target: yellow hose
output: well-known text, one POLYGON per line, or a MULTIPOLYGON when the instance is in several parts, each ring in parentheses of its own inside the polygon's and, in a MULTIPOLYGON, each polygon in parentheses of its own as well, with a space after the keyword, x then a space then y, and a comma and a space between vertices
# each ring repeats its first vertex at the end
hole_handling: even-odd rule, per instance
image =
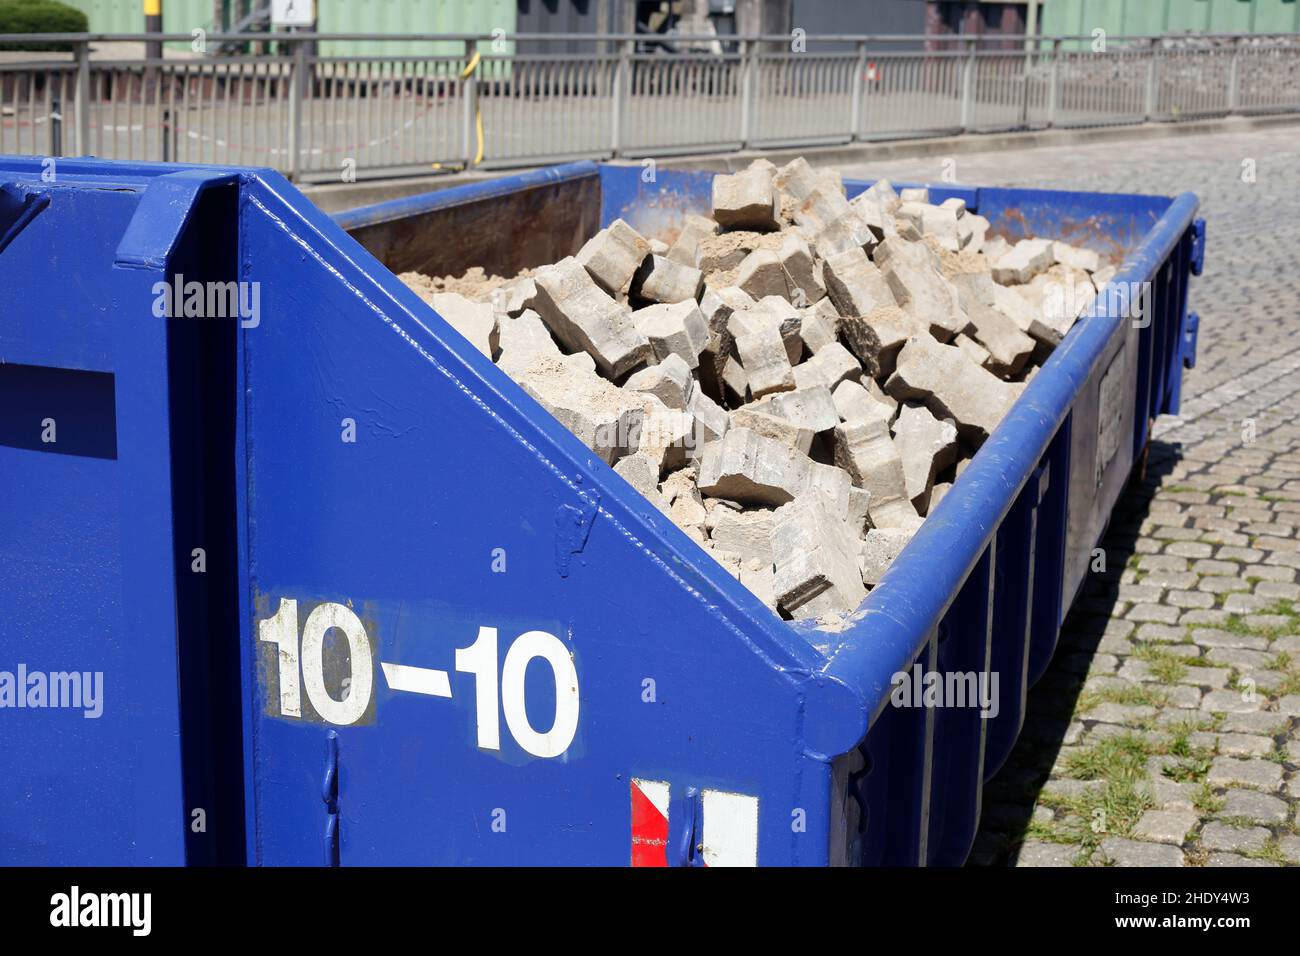
MULTIPOLYGON (((481 108, 476 97, 475 107, 476 151, 474 159, 468 164, 455 164, 453 168, 462 169, 477 165, 482 162, 484 155, 484 134, 481 108)), ((477 70, 481 62, 481 53, 476 49, 460 76, 462 80, 468 80, 477 70)), ((432 163, 432 168, 439 169, 446 168, 440 163, 432 163)))

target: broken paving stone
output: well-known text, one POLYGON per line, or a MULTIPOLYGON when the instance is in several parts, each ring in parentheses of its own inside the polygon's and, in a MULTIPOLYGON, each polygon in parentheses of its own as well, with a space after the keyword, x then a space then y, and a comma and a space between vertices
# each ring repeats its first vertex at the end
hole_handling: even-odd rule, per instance
POLYGON ((803 310, 800 317, 800 339, 809 353, 814 354, 825 346, 837 341, 839 314, 829 299, 823 298, 818 304, 803 310))
POLYGON ((667 258, 686 266, 699 268, 701 256, 701 246, 704 240, 717 234, 717 224, 708 218, 697 215, 687 215, 679 235, 666 254, 667 258))
POLYGON ((540 355, 558 357, 563 354, 537 313, 529 308, 515 318, 505 317, 500 320, 498 326, 498 350, 497 364, 507 370, 527 364, 532 358, 540 355))
POLYGON ((773 186, 801 203, 814 190, 821 189, 843 193, 843 183, 835 169, 814 169, 804 157, 796 157, 774 173, 772 178, 773 186))
POLYGON ((490 303, 475 302, 455 293, 434 293, 429 301, 436 312, 463 337, 491 361, 498 345, 498 324, 495 310, 490 303))
POLYGON ((960 221, 964 211, 964 204, 959 200, 948 200, 943 205, 937 206, 931 204, 906 202, 901 204, 895 213, 897 219, 909 222, 924 235, 932 237, 943 248, 951 252, 959 252, 964 244, 960 228, 960 221), (954 202, 961 203, 960 212, 957 207, 948 204, 954 202))
POLYGON ((755 318, 767 324, 775 324, 779 331, 791 365, 796 364, 802 356, 803 344, 800 335, 802 324, 802 316, 799 309, 783 297, 777 296, 766 296, 759 300, 750 311, 755 318))
POLYGON ((733 408, 743 405, 748 399, 749 392, 747 375, 739 360, 734 356, 728 356, 724 363, 722 377, 724 396, 728 405, 733 408))
POLYGON ((661 362, 670 355, 678 355, 690 369, 698 368, 701 355, 709 341, 709 329, 702 313, 693 299, 673 304, 654 304, 633 312, 630 317, 637 332, 647 340, 655 358, 661 362))
POLYGON ((536 286, 532 276, 526 276, 494 289, 489 300, 497 313, 516 317, 529 308, 536 295, 536 286))
POLYGON ((871 496, 868 490, 850 485, 848 492, 848 504, 846 512, 846 522, 852 535, 859 539, 865 534, 869 511, 871 496))
POLYGON ((789 288, 788 299, 801 309, 814 304, 826 297, 826 290, 813 255, 806 242, 798 234, 791 233, 786 236, 776 254, 788 280, 789 288))
POLYGON ((832 390, 842 382, 848 380, 856 381, 862 378, 862 368, 856 358, 840 343, 836 342, 828 345, 794 368, 795 387, 802 389, 824 386, 832 390))
POLYGON ((731 175, 719 175, 714 177, 712 187, 713 218, 725 229, 746 229, 758 231, 766 231, 776 228, 775 213, 775 192, 771 176, 759 168, 731 175))
POLYGON ((1028 333, 1048 345, 1055 346, 1070 330, 1081 315, 1088 311, 1097 294, 1096 288, 1086 273, 1054 266, 1049 272, 1036 278, 1028 287, 1017 287, 1015 291, 1029 300, 1031 307, 1036 306, 1042 321, 1032 324, 1028 333))
POLYGON ((983 251, 990 226, 989 220, 981 216, 968 213, 960 218, 958 228, 961 247, 965 251, 978 253, 983 251))
POLYGON ((657 303, 674 304, 689 301, 695 303, 699 298, 703 285, 703 274, 700 269, 679 263, 658 254, 653 254, 645 259, 633 277, 630 291, 633 297, 657 303))
POLYGON ((994 281, 1003 285, 1020 285, 1030 282, 1034 277, 1050 268, 1055 262, 1052 242, 1048 240, 1030 239, 1022 239, 994 262, 992 270, 994 281))
POLYGON ((843 423, 835 429, 835 463, 853 479, 853 483, 871 493, 869 511, 873 524, 879 528, 911 528, 918 522, 918 516, 908 496, 902 458, 890 436, 887 421, 869 420, 843 423))
POLYGON ((695 450, 697 454, 709 443, 718 440, 723 437, 730 426, 728 413, 699 388, 695 388, 691 391, 687 411, 693 416, 695 428, 695 450))
POLYGON ((960 434, 972 442, 982 442, 998 425, 1017 397, 1014 388, 974 362, 958 347, 943 345, 926 336, 916 336, 909 340, 900 353, 896 370, 886 384, 886 391, 901 401, 912 399, 924 404, 937 418, 955 420, 960 434))
POLYGON ((687 412, 668 408, 655 396, 643 393, 628 392, 629 395, 639 395, 643 405, 643 416, 635 431, 631 444, 638 454, 648 457, 659 465, 661 473, 671 472, 685 464, 696 452, 695 443, 696 429, 692 414, 687 412))
POLYGON ((730 416, 730 425, 734 428, 745 428, 765 437, 782 443, 796 449, 805 455, 810 452, 815 433, 810 429, 802 427, 756 404, 749 404, 733 411, 730 416))
POLYGON ((584 371, 566 363, 563 357, 537 356, 519 369, 515 377, 519 385, 583 443, 608 464, 637 449, 637 436, 644 417, 647 402, 659 403, 654 397, 625 392, 592 371, 584 371))
POLYGON ((712 443, 704 449, 699 470, 699 488, 705 494, 748 504, 780 505, 793 500, 805 486, 810 464, 808 457, 790 446, 763 436, 749 429, 733 425, 721 441, 712 443))
POLYGON ((840 322, 841 335, 848 348, 869 376, 873 378, 880 374, 882 358, 881 354, 883 346, 875 330, 864 316, 843 316, 840 322))
POLYGON ((635 273, 650 252, 650 243, 620 217, 587 241, 577 254, 576 258, 586 269, 599 286, 611 295, 616 296, 626 293, 635 273))
MULTIPOLYGON (((739 230, 730 232, 724 232, 701 238, 698 251, 699 257, 698 268, 706 274, 727 273, 738 268, 745 258, 755 250, 760 248, 775 250, 782 239, 781 234, 739 230)), ((725 286, 734 283, 720 283, 725 286)))
POLYGON ((838 425, 840 418, 830 388, 819 385, 812 387, 777 393, 751 406, 756 410, 774 414, 799 427, 814 433, 830 431, 838 425))
POLYGON ((1017 374, 1032 357, 1035 347, 1035 340, 1020 329, 1013 320, 991 305, 976 303, 967 313, 974 328, 974 338, 986 349, 989 356, 988 367, 997 374, 1005 376, 1017 374))
POLYGON ((700 532, 701 539, 708 517, 702 498, 696 485, 696 474, 693 468, 688 467, 675 471, 662 481, 659 487, 660 494, 669 503, 669 514, 679 526, 687 526, 700 532))
POLYGON ((908 187, 899 191, 899 195, 900 201, 904 203, 909 202, 930 203, 930 192, 928 187, 908 187))
POLYGON ((896 306, 886 306, 875 310, 863 317, 863 322, 870 327, 879 343, 875 357, 879 370, 877 374, 885 379, 892 373, 896 365, 897 356, 908 339, 916 334, 927 334, 927 326, 919 321, 906 311, 896 306))
POLYGON ((832 394, 832 400, 840 419, 846 422, 864 421, 880 419, 888 423, 893 417, 894 409, 875 397, 859 382, 845 381, 838 384, 832 394))
POLYGON ((648 456, 633 454, 624 456, 615 463, 613 470, 627 481, 637 491, 664 514, 669 514, 669 506, 659 492, 659 465, 648 456))
POLYGON ((1057 241, 1052 242, 1053 257, 1055 261, 1072 268, 1093 273, 1097 272, 1100 267, 1100 257, 1097 252, 1057 241))
POLYGON ((997 284, 993 282, 991 271, 975 269, 963 270, 950 264, 955 257, 948 257, 949 262, 941 262, 941 271, 957 291, 959 304, 968 314, 975 306, 982 305, 991 307, 995 305, 997 284))
POLYGON ((571 351, 586 351, 605 375, 617 379, 647 362, 651 355, 650 343, 636 327, 623 307, 597 286, 585 269, 575 258, 569 257, 538 272, 535 277, 537 289, 536 308, 544 322, 558 341, 571 351))
POLYGON ((839 520, 847 522, 850 518, 852 481, 848 474, 836 466, 810 460, 806 480, 799 496, 817 495, 829 514, 839 520))
POLYGON ((951 422, 937 420, 924 406, 905 404, 900 407, 898 416, 893 426, 894 444, 901 456, 907 494, 919 513, 925 513, 929 507, 931 490, 937 474, 955 462, 958 451, 958 439, 956 427, 951 422))
POLYGON ((777 326, 767 325, 747 332, 736 337, 735 348, 748 381, 750 394, 757 399, 774 392, 791 390, 796 387, 796 381, 784 341, 777 326))
POLYGON ((876 252, 876 259, 898 304, 919 321, 927 324, 931 335, 940 341, 948 341, 969 326, 969 318, 961 308, 957 291, 941 274, 935 254, 923 243, 891 238, 881 243, 876 252))
POLYGON ((861 249, 849 249, 825 260, 824 277, 828 295, 842 318, 864 316, 881 307, 899 304, 886 278, 861 249))
POLYGON ((961 334, 953 339, 953 344, 958 347, 978 366, 987 367, 991 360, 990 353, 980 344, 965 334, 961 334))
POLYGON ((742 561, 739 576, 740 583, 773 611, 777 611, 774 568, 771 561, 763 562, 756 559, 742 561))
POLYGON ((738 267, 736 278, 736 285, 756 300, 769 296, 778 296, 787 300, 790 294, 789 279, 776 252, 765 249, 757 249, 749 254, 738 267))
POLYGON ((739 289, 732 288, 716 289, 707 286, 701 297, 699 308, 708 328, 708 341, 699 358, 699 385, 709 396, 717 401, 723 401, 725 396, 723 376, 727 359, 733 352, 734 341, 727 324, 739 304, 742 309, 754 305, 749 296, 739 289))
POLYGON ((778 606, 798 620, 847 613, 855 609, 866 596, 857 560, 857 542, 852 539, 844 523, 831 515, 817 498, 794 501, 777 510, 771 537, 775 571, 774 592, 778 606))
POLYGON ((652 394, 659 398, 669 409, 687 410, 694 388, 694 381, 691 375, 691 369, 680 355, 670 352, 659 364, 640 370, 627 379, 623 387, 627 390, 652 394))
POLYGON ((913 531, 892 529, 872 529, 867 531, 860 548, 859 559, 860 572, 865 585, 873 587, 877 585, 890 566, 910 541, 913 535, 913 531))
POLYGON ((709 514, 707 525, 711 542, 716 550, 734 554, 745 560, 766 561, 769 567, 773 559, 771 534, 775 524, 774 510, 758 508, 735 511, 728 508, 715 508, 709 514))

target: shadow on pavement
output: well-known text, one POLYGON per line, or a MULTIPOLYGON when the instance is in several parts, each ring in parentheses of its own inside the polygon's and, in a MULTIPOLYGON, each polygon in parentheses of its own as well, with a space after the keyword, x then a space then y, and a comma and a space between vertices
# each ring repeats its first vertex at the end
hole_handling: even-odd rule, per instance
POLYGON ((1119 596, 1121 577, 1137 548, 1140 530, 1156 492, 1181 456, 1181 446, 1153 439, 1150 443, 1144 476, 1134 478, 1116 506, 1101 545, 1106 555, 1106 571, 1092 573, 1066 619, 1050 669, 1029 692, 1025 722, 1015 748, 1002 770, 985 787, 980 828, 968 864, 974 866, 1013 865, 1031 824, 1035 805, 1062 748, 1072 741, 1070 730, 1076 705, 1119 596))

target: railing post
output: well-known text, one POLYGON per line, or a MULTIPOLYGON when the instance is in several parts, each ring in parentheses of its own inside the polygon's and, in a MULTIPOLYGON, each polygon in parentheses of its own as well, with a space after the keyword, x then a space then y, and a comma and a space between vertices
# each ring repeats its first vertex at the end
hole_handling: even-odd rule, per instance
POLYGON ((76 115, 76 147, 79 155, 85 156, 90 154, 90 50, 89 41, 78 41, 75 49, 76 69, 75 103, 76 115))
POLYGON ((1048 129, 1056 126, 1059 105, 1060 64, 1061 58, 1061 41, 1058 37, 1052 41, 1052 58, 1049 88, 1049 97, 1047 123, 1048 129))
POLYGON ((974 92, 976 57, 976 40, 967 40, 967 56, 963 66, 961 100, 961 126, 962 132, 969 132, 974 120, 974 92))
POLYGON ((288 39, 292 46, 289 68, 288 86, 289 90, 288 119, 288 153, 287 174, 291 180, 297 180, 300 170, 300 152, 302 127, 303 85, 306 79, 306 47, 302 41, 288 39))
POLYGON ((1229 68, 1227 99, 1227 110, 1230 115, 1239 111, 1239 64, 1242 42, 1241 38, 1237 38, 1234 42, 1229 68))
POLYGON ((1147 81, 1144 113, 1146 122, 1150 122, 1154 119, 1158 106, 1158 95, 1159 61, 1160 49, 1157 41, 1152 44, 1147 72, 1147 81))
POLYGON ((852 89, 851 105, 852 113, 850 127, 850 141, 856 141, 861 138, 862 130, 861 116, 864 97, 864 90, 866 63, 866 46, 865 41, 858 41, 852 89))
POLYGON ((1033 68, 1033 55, 1027 40, 1026 47, 1026 55, 1022 65, 1021 82, 1020 81, 1021 95, 1019 122, 1019 128, 1026 130, 1029 126, 1030 100, 1029 91, 1033 68))
MULTIPOLYGON (((462 82, 463 122, 462 132, 463 146, 462 153, 467 170, 474 165, 476 158, 476 144, 475 129, 477 101, 477 70, 468 72, 462 82)), ((465 59, 467 71, 477 49, 477 39, 465 40, 465 59)))
POLYGON ((632 41, 620 41, 618 45, 618 56, 613 77, 611 129, 611 157, 619 157, 621 150, 624 108, 624 100, 629 94, 630 72, 630 63, 632 51, 632 41))
POLYGON ((742 79, 741 100, 741 149, 748 148, 753 135, 753 112, 754 88, 757 82, 755 52, 757 48, 757 41, 742 40, 739 47, 741 59, 742 79))

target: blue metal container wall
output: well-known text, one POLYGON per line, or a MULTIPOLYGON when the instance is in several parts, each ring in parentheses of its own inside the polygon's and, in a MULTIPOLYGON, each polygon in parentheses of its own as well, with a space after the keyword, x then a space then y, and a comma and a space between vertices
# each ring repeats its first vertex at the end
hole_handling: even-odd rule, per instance
MULTIPOLYGON (((144 182, 117 177, 114 188, 70 188, 37 160, 0 161, 0 255, 6 280, 0 284, 0 391, 0 469, 6 494, 0 513, 0 571, 5 609, 0 641, 0 738, 0 861, 12 864, 179 864, 186 859, 174 572, 173 499, 167 327, 150 311, 161 270, 115 268, 116 249, 136 224, 144 182), (54 684, 67 674, 81 675, 79 692, 56 694, 54 684), (37 675, 50 675, 38 706, 20 709, 16 697, 36 701, 37 675), (27 686, 15 686, 19 668, 28 672, 27 686), (25 366, 23 382, 12 379, 25 366)), ((57 169, 72 174, 75 163, 60 161, 57 169)))
MULTIPOLYGON (((87 370, 114 375, 117 458, 50 454, 20 436, 0 443, 25 507, 1 514, 16 628, 0 633, 4 659, 49 671, 97 666, 106 673, 105 717, 0 710, 0 719, 26 721, 0 790, 0 844, 23 862, 476 863, 630 863, 638 853, 668 864, 958 863, 968 854, 985 780, 1005 758, 1022 720, 1025 688, 1045 667, 1082 574, 1079 557, 1094 545, 1157 413, 1176 410, 1179 369, 1193 358, 1195 319, 1185 313, 1187 271, 1198 272, 1205 239, 1194 200, 935 186, 935 199, 960 196, 1013 239, 1020 229, 1123 254, 1117 297, 1076 326, 845 631, 830 634, 780 621, 283 178, 270 172, 61 160, 57 188, 42 185, 39 160, 3 160, 7 285, 5 355, 54 377, 87 370), (151 312, 153 282, 180 274, 258 284, 261 311, 253 324, 160 321, 151 312), (1000 673, 1004 706, 997 716, 888 706, 891 680, 919 661, 929 668, 1000 673), (1120 443, 1101 407, 1102 381, 1115 369, 1124 394, 1120 443), (103 805, 85 820, 65 815, 58 800, 76 786, 103 805), (217 807, 215 835, 195 836, 184 826, 193 807, 217 807), (1147 281, 1154 293, 1135 323, 1124 313, 1147 281), (195 540, 208 545, 207 573, 188 574, 195 540), (638 814, 662 814, 651 838, 638 829, 638 814), (50 570, 68 569, 60 595, 49 589, 50 570), (46 638, 51 614, 74 625, 46 638), (130 709, 109 710, 118 686, 130 709), (59 660, 23 660, 36 647, 59 660)), ((508 262, 535 264, 576 248, 592 230, 618 215, 661 235, 708 202, 710 176, 578 163, 339 216, 368 246, 417 251, 435 269, 438 248, 391 237, 458 235, 525 208, 555 232, 540 243, 488 242, 508 262)))
MULTIPOLYGON (((1026 690, 1050 662, 1065 611, 1082 583, 1087 563, 1147 437, 1149 419, 1176 409, 1181 368, 1194 357, 1193 317, 1186 314, 1186 278, 1203 225, 1192 221, 1196 199, 930 185, 934 201, 957 197, 992 220, 996 231, 1013 240, 1028 234, 1063 238, 1127 263, 1106 296, 1051 359, 1002 429, 994 436, 881 586, 867 599, 863 621, 834 640, 812 631, 804 634, 828 654, 827 671, 859 689, 875 723, 856 755, 836 761, 837 783, 861 801, 862 839, 830 856, 865 863, 958 863, 966 857, 978 820, 982 783, 1005 762, 1023 721, 1026 690), (927 669, 999 672, 1003 707, 987 722, 962 712, 899 710, 884 705, 892 677, 919 662, 927 669), (1125 396, 1114 421, 1101 414, 1102 380, 1113 368, 1125 396), (1101 432, 1121 436, 1104 459, 1099 452, 1101 432)), ((335 217, 370 247, 397 258, 408 255, 412 236, 441 234, 473 210, 501 205, 539 186, 529 175, 355 210, 335 217)), ((686 212, 708 212, 712 174, 664 172, 648 183, 637 168, 601 166, 601 224, 620 216, 649 235, 670 236, 686 212)), ((532 261, 489 260, 483 264, 504 274, 532 261)), ((463 262, 443 270, 420 249, 420 268, 457 273, 463 262)), ((585 163, 556 169, 557 178, 580 177, 585 163)), ((850 196, 870 184, 847 182, 850 196)), ((550 257, 573 252, 562 245, 550 257)))

